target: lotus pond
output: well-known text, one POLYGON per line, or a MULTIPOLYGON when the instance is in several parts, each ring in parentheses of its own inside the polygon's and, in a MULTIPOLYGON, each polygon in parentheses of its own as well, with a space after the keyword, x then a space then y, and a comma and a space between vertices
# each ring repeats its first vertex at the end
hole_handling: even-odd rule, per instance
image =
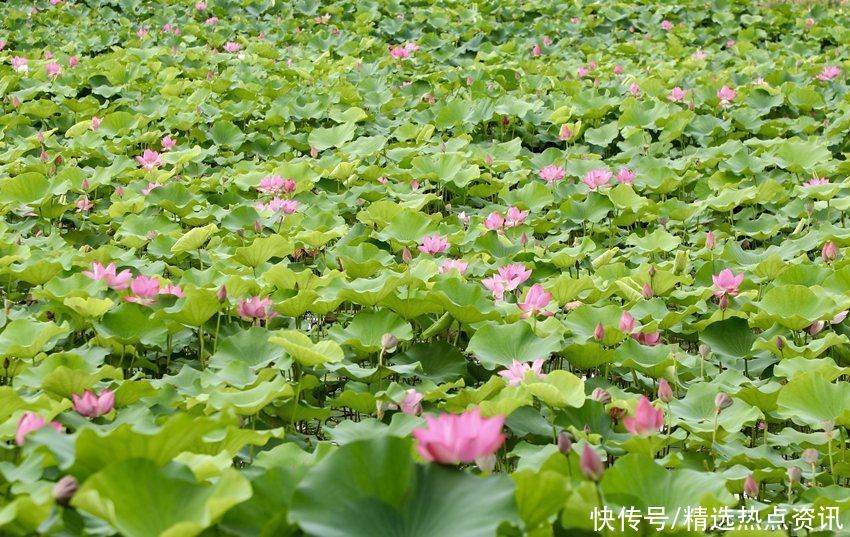
POLYGON ((850 20, 844 6, 704 2, 623 2, 317 0, 11 0, 0 5, 0 419, 0 535, 439 537, 629 535, 839 535, 850 529, 850 286, 848 53, 850 20))

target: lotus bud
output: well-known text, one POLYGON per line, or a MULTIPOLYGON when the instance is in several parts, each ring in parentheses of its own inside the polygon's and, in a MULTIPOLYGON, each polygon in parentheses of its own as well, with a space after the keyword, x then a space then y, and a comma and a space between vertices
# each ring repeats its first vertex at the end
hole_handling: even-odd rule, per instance
POLYGON ((310 150, 310 154, 312 158, 316 158, 318 155, 318 150, 315 146, 311 146, 310 150))
POLYGON ((821 428, 831 437, 835 427, 835 422, 832 420, 825 420, 820 423, 821 428))
POLYGON ((604 473, 604 466, 599 456, 593 448, 591 448, 589 444, 585 444, 584 449, 580 457, 580 468, 585 477, 593 481, 599 481, 602 477, 604 473))
POLYGON ((405 263, 410 263, 412 260, 412 255, 410 250, 406 247, 403 250, 402 254, 402 258, 405 263))
POLYGON ((397 338, 391 333, 387 333, 382 336, 381 341, 381 345, 384 350, 387 350, 396 347, 399 343, 397 338))
POLYGON ((759 420, 757 427, 759 431, 763 431, 765 430, 767 426, 765 421, 763 420, 759 420))
POLYGON ((495 454, 491 454, 486 456, 477 458, 475 459, 475 463, 484 474, 489 474, 494 470, 496 463, 496 458, 495 454))
POLYGON ((804 462, 808 464, 813 465, 817 463, 819 456, 818 450, 812 448, 808 448, 803 452, 801 457, 804 462))
POLYGON ((658 387, 658 398, 665 403, 671 401, 674 395, 671 387, 669 383, 666 379, 662 378, 659 382, 658 387))
POLYGON ((645 283, 642 289, 642 294, 643 298, 647 299, 651 299, 654 295, 654 291, 649 283, 645 283))
POLYGON ((715 403, 716 411, 719 414, 723 410, 730 407, 734 402, 732 398, 728 395, 722 392, 721 392, 716 395, 715 399, 715 403))
POLYGON ((775 341, 775 344, 777 348, 780 352, 784 349, 785 345, 785 343, 784 339, 780 336, 778 336, 775 341))
POLYGON ((725 293, 718 300, 718 306, 720 309, 725 311, 728 307, 728 297, 725 293))
POLYGON ((598 342, 602 341, 605 335, 605 331, 603 326, 600 321, 600 323, 598 323, 594 331, 593 335, 594 339, 598 342))
POLYGON ((759 486, 754 477, 753 474, 749 474, 746 478, 744 484, 744 494, 749 498, 757 498, 759 491, 759 486))
POLYGON ((226 286, 222 285, 216 294, 217 299, 221 302, 225 301, 227 298, 227 293, 226 286))
POLYGON ((52 490, 52 496, 57 503, 61 505, 67 505, 75 494, 79 487, 79 482, 73 476, 67 475, 59 480, 54 486, 52 490))
POLYGON ((797 467, 790 467, 787 471, 788 478, 791 485, 798 483, 802 475, 802 470, 797 467))
POLYGON ((609 416, 614 422, 618 422, 625 417, 626 417, 627 413, 625 409, 618 407, 611 407, 609 410, 609 416))
POLYGON ((81 188, 83 191, 87 191, 89 188, 89 182, 84 178, 81 184, 81 188))
POLYGON ((813 212, 814 208, 814 205, 812 204, 807 204, 805 207, 806 213, 807 211, 808 216, 811 216, 813 212))
POLYGON ((650 277, 650 278, 654 277, 656 273, 656 269, 654 265, 650 265, 649 270, 648 268, 648 273, 650 277))
POLYGON ((255 221, 254 224, 254 229, 255 233, 261 233, 262 229, 262 225, 259 221, 255 221))
POLYGON ((567 431, 562 431, 558 434, 557 441, 557 446, 560 452, 564 454, 564 455, 568 455, 572 448, 572 439, 570 435, 567 431))
POLYGON ((493 159, 491 155, 489 154, 488 153, 485 157, 485 163, 487 166, 491 166, 493 162, 493 159))
POLYGON ((706 235, 705 244, 707 249, 709 250, 713 250, 716 245, 716 240, 714 235, 712 231, 708 231, 706 235))
POLYGON ((595 401, 599 402, 603 404, 607 404, 611 402, 611 396, 609 392, 602 388, 595 388, 591 395, 591 399, 595 401))
POLYGON ((115 192, 117 196, 122 197, 124 192, 123 189, 124 188, 120 185, 116 187, 115 192))
POLYGON ((680 274, 684 273, 687 268, 689 258, 687 250, 682 249, 677 252, 676 257, 674 263, 674 269, 675 273, 680 274))
POLYGON ((839 251, 836 245, 833 241, 825 243, 822 249, 822 258, 826 263, 830 263, 836 260, 839 255, 839 251))
POLYGON ((524 232, 523 232, 520 238, 520 242, 521 246, 526 247, 529 242, 529 240, 526 233, 524 232))
POLYGON ((825 325, 824 321, 817 321, 810 325, 806 330, 809 334, 809 335, 813 337, 820 333, 825 325))

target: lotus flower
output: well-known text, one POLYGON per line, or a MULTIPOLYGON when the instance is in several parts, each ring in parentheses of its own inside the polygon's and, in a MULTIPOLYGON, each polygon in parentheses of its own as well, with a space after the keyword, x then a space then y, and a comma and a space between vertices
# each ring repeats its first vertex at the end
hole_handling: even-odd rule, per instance
POLYGON ((616 65, 613 70, 614 74, 621 74, 625 71, 623 69, 620 65, 616 65))
POLYGON ((593 191, 600 187, 607 185, 613 174, 604 168, 599 168, 589 172, 583 176, 582 181, 593 191))
POLYGON ((672 399, 674 395, 671 387, 669 383, 666 379, 663 378, 659 380, 657 392, 659 399, 664 402, 668 402, 672 399))
POLYGON ((817 77, 820 81, 826 81, 833 80, 841 74, 841 70, 835 66, 825 66, 822 71, 817 77))
POLYGON ((724 85, 717 93, 717 97, 720 101, 719 106, 728 106, 737 96, 736 91, 724 85))
POLYGON ((48 62, 45 67, 47 76, 49 78, 57 78, 61 73, 61 65, 56 62, 48 62))
POLYGON ((281 175, 266 176, 261 180, 260 184, 257 188, 257 190, 265 194, 280 194, 288 191, 290 192, 295 190, 295 183, 294 179, 284 179, 281 175))
POLYGON ((633 416, 625 418, 623 422, 624 427, 632 434, 643 436, 648 436, 659 432, 663 426, 664 419, 662 410, 654 408, 650 402, 645 396, 641 396, 633 416))
POLYGON ((451 270, 457 270, 460 274, 464 274, 468 268, 468 264, 462 260, 458 259, 446 259, 441 265, 439 269, 439 273, 445 273, 451 270))
POLYGON ((516 227, 522 224, 528 215, 528 211, 522 211, 516 207, 511 206, 506 214, 505 227, 516 227))
POLYGON ((627 168, 623 168, 617 173, 616 178, 619 183, 628 185, 632 185, 635 178, 636 174, 627 168))
POLYGON ((83 195, 76 203, 76 205, 78 212, 87 212, 91 210, 95 205, 88 199, 87 195, 83 195))
POLYGON ((25 438, 28 434, 47 426, 53 427, 56 431, 61 433, 63 431, 63 427, 60 422, 53 421, 48 424, 45 419, 33 413, 25 413, 21 418, 18 424, 16 432, 16 443, 20 446, 24 445, 25 438))
POLYGON ((671 29, 674 25, 668 20, 663 20, 661 24, 661 28, 666 31, 671 29))
POLYGON ((421 401, 424 399, 424 395, 419 393, 414 389, 408 389, 400 404, 400 409, 404 414, 415 415, 420 415, 422 411, 421 401))
POLYGON ((653 333, 641 333, 633 334, 632 337, 641 344, 647 346, 656 346, 660 344, 660 332, 655 332, 653 333))
POLYGON ((636 83, 632 83, 629 87, 628 91, 630 95, 639 97, 641 95, 641 91, 639 85, 636 83))
POLYGON ((539 44, 535 44, 533 48, 531 53, 532 57, 539 57, 541 54, 541 48, 539 44))
POLYGON ((195 9, 198 11, 203 11, 207 9, 207 5, 203 2, 197 2, 195 5, 195 9))
POLYGON ((91 271, 83 271, 82 274, 94 280, 100 281, 104 281, 108 287, 116 291, 126 289, 130 286, 130 281, 132 278, 132 274, 130 270, 126 269, 117 274, 115 264, 111 263, 105 267, 101 263, 93 262, 91 271))
POLYGON ((667 99, 674 102, 683 102, 686 96, 687 96, 687 92, 678 86, 673 88, 673 89, 670 95, 667 96, 667 99))
POLYGON ((95 116, 92 116, 90 124, 89 129, 93 131, 96 131, 102 123, 103 119, 95 116))
POLYGON ((506 369, 497 373, 508 380, 509 385, 519 385, 528 371, 532 371, 541 378, 545 378, 545 375, 541 373, 542 366, 545 360, 542 358, 534 360, 532 364, 520 362, 515 359, 512 360, 512 364, 506 369))
POLYGON ((561 167, 554 164, 544 167, 539 170, 538 175, 548 183, 552 184, 556 181, 564 178, 565 174, 565 170, 561 167))
POLYGON ((527 292, 523 302, 519 303, 518 307, 524 312, 520 318, 527 318, 531 316, 535 316, 540 313, 546 316, 552 316, 555 314, 544 309, 549 303, 551 299, 551 294, 547 293, 540 284, 535 284, 527 292))
POLYGON ((449 244, 446 238, 442 237, 436 232, 432 235, 424 237, 422 243, 418 248, 422 253, 433 254, 441 253, 449 249, 449 244))
POLYGON ((150 278, 144 275, 140 275, 133 279, 130 285, 130 291, 134 296, 125 297, 125 300, 142 304, 149 305, 155 302, 154 297, 160 293, 159 279, 155 277, 150 278))
POLYGON ((713 250, 713 249, 716 245, 716 240, 714 235, 712 231, 708 231, 706 234, 705 243, 706 248, 709 250, 713 250))
POLYGON ((620 318, 618 327, 620 331, 624 333, 629 334, 633 331, 635 323, 635 319, 630 315, 628 311, 623 311, 620 318))
POLYGON ((565 124, 561 127, 558 138, 562 141, 567 141, 573 138, 574 134, 568 125, 565 124))
POLYGON ((526 268, 523 264, 515 263, 498 268, 498 273, 505 283, 506 290, 512 291, 517 288, 529 278, 532 271, 526 268))
POLYGON ((12 67, 16 72, 21 73, 25 73, 28 71, 27 58, 17 56, 10 58, 10 63, 12 67))
POLYGON ((729 269, 724 269, 718 274, 712 276, 712 280, 717 289, 714 293, 714 296, 719 298, 724 295, 735 296, 739 293, 739 288, 744 279, 744 273, 736 275, 729 269))
POLYGON ((802 183, 802 186, 807 188, 812 187, 829 184, 829 180, 826 178, 822 178, 814 177, 813 179, 807 182, 802 183))
POLYGON ((698 59, 699 60, 707 58, 707 54, 700 49, 696 49, 698 50, 694 52, 691 57, 694 59, 698 59))
POLYGON ((744 494, 749 498, 753 499, 758 497, 759 490, 759 486, 752 473, 745 478, 744 487, 744 494))
POLYGON ((582 78, 586 77, 589 73, 589 69, 584 66, 580 66, 582 67, 579 67, 576 74, 578 78, 582 78))
POLYGON ((227 41, 223 47, 223 49, 227 52, 237 52, 241 50, 241 46, 237 43, 232 41, 227 41))
POLYGON ((159 289, 159 295, 171 295, 175 296, 182 299, 184 295, 182 289, 179 285, 167 285, 159 289))
POLYGON ((505 220, 499 213, 495 212, 491 212, 485 220, 484 223, 485 228, 492 231, 497 231, 501 230, 504 225, 505 220))
POLYGON ((149 182, 147 187, 142 189, 141 192, 145 196, 155 189, 163 186, 163 184, 158 182, 152 182, 154 183, 149 182))
POLYGON ((262 319, 267 321, 277 316, 278 312, 273 308, 271 299, 255 296, 245 300, 240 299, 237 309, 237 313, 243 318, 248 319, 258 320, 262 319))
POLYGON ((73 406, 74 410, 83 416, 90 418, 95 418, 107 414, 113 410, 115 401, 114 392, 108 389, 102 392, 100 396, 96 396, 92 391, 86 390, 81 397, 76 394, 72 394, 73 406))
POLYGON ((499 275, 495 275, 489 278, 482 279, 481 283, 492 293, 494 298, 498 300, 502 300, 506 291, 508 291, 508 287, 509 283, 499 275))
POLYGON ((135 158, 142 168, 149 171, 154 169, 162 165, 159 152, 146 149, 141 156, 136 156, 135 158))
POLYGON ((488 418, 481 417, 478 408, 460 414, 442 414, 438 417, 425 416, 426 427, 414 429, 412 434, 418 442, 417 451, 427 460, 445 464, 471 463, 495 453, 505 440, 505 435, 501 432, 504 424, 504 416, 488 418))
POLYGON ((172 149, 176 146, 176 141, 169 136, 171 135, 167 135, 161 139, 161 146, 164 152, 172 149))

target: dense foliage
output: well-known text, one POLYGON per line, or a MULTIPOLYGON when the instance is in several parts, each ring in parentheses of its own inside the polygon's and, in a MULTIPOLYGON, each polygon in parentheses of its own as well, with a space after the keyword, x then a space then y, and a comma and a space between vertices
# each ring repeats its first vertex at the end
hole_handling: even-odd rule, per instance
MULTIPOLYGON (((749 2, 570 2, 478 0, 461 2, 209 0, 11 0, 0 5, 0 286, 5 306, 0 312, 0 529, 3 535, 249 536, 268 535, 452 537, 645 534, 661 531, 646 517, 631 528, 599 528, 599 512, 677 513, 745 508, 756 514, 839 508, 839 522, 850 528, 850 384, 850 283, 847 162, 850 98, 845 77, 850 21, 843 7, 762 6, 749 2)), ((708 532, 681 514, 668 534, 708 532)))

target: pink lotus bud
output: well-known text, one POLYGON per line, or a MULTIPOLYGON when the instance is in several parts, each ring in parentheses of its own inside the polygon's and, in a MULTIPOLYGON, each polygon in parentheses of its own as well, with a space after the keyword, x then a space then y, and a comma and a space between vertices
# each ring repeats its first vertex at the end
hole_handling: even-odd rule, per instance
POLYGON ((382 349, 386 350, 394 348, 398 345, 399 341, 393 334, 389 333, 385 333, 381 339, 381 345, 382 349))
POLYGON ((627 334, 631 333, 634 330, 635 320, 627 311, 623 311, 619 323, 619 330, 627 334))
POLYGON ((787 471, 788 478, 791 485, 799 482, 801 478, 802 474, 802 470, 798 467, 790 467, 787 471))
POLYGON ((67 475, 59 480, 54 486, 52 490, 52 495, 55 501, 60 505, 67 506, 79 487, 79 482, 73 476, 67 475))
POLYGON ((643 298, 648 299, 650 299, 654 297, 654 292, 650 284, 649 283, 645 283, 642 289, 642 294, 643 298))
POLYGON ((662 378, 659 382, 658 387, 658 399, 664 402, 668 402, 671 401, 674 395, 671 387, 669 383, 666 379, 662 378))
POLYGON ((833 241, 828 241, 830 242, 825 243, 822 249, 822 258, 826 263, 830 263, 836 260, 839 256, 839 251, 836 245, 833 241))
POLYGON ((572 439, 570 435, 567 431, 562 431, 558 433, 557 442, 557 446, 560 452, 566 455, 571 451, 572 447, 572 439))
POLYGON ((227 293, 226 286, 222 285, 216 294, 217 299, 221 302, 225 301, 227 298, 227 293))
POLYGON ((254 228, 255 233, 259 233, 261 232, 263 228, 262 224, 258 221, 255 221, 253 226, 254 228))
POLYGON ((730 407, 734 402, 731 397, 724 393, 722 391, 716 395, 715 399, 715 403, 716 411, 718 414, 723 410, 730 407))
POLYGON ((759 486, 754 477, 753 474, 749 474, 746 478, 744 484, 744 493, 747 497, 752 499, 757 498, 759 491, 759 486))
POLYGON ((605 333, 604 327, 603 326, 600 321, 600 323, 598 323, 594 331, 593 336, 596 341, 600 342, 604 339, 605 333))
POLYGON ((812 465, 816 464, 819 458, 819 454, 817 450, 813 448, 809 448, 804 451, 801 456, 802 460, 806 463, 812 465))
POLYGON ((713 250, 716 245, 716 240, 714 235, 712 231, 708 231, 706 235, 705 244, 707 249, 712 250, 713 250))
POLYGON ((825 321, 817 321, 810 325, 806 330, 809 334, 809 335, 813 337, 817 335, 817 334, 821 332, 825 325, 825 321))
POLYGON ((728 306, 728 295, 724 294, 718 300, 718 305, 721 310, 726 310, 728 306))
POLYGON ((312 158, 316 158, 318 155, 318 150, 315 146, 311 146, 310 153, 310 154, 312 158))
POLYGON ((485 163, 487 166, 491 166, 493 162, 493 159, 491 155, 489 154, 488 153, 485 157, 485 163))
POLYGON ((611 402, 611 396, 609 392, 602 388, 595 388, 591 395, 591 399, 603 404, 607 404, 611 402))
POLYGON ((84 178, 81 184, 81 188, 83 191, 87 191, 89 188, 89 184, 87 180, 87 179, 84 178))
POLYGON ((402 258, 405 263, 410 263, 412 260, 412 255, 410 250, 406 247, 403 250, 402 254, 402 258))
POLYGON ((580 468, 585 477, 593 481, 599 481, 602 477, 604 473, 604 467, 602 461, 596 451, 587 444, 586 443, 584 449, 580 457, 580 468))

